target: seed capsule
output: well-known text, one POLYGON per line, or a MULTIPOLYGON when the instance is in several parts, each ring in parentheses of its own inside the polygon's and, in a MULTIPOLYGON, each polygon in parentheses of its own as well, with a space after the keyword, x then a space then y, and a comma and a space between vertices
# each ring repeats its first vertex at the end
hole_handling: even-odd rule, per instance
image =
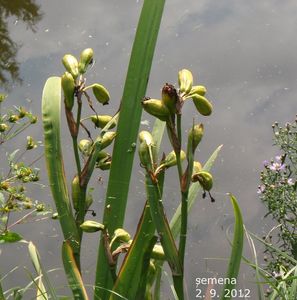
POLYGON ((152 259, 161 260, 162 260, 162 261, 166 259, 166 257, 164 253, 163 247, 160 245, 155 245, 153 248, 153 250, 151 256, 152 259))
MULTIPOLYGON (((177 164, 176 155, 174 151, 171 151, 166 157, 163 163, 162 164, 167 168, 168 168, 177 164)), ((180 156, 181 161, 183 161, 186 157, 186 153, 182 150, 181 149, 180 156)))
POLYGON ((68 110, 72 110, 74 104, 74 100, 75 84, 73 77, 69 72, 65 72, 62 76, 61 81, 62 87, 64 94, 64 99, 65 105, 68 110))
POLYGON ((138 136, 140 143, 144 142, 148 145, 153 145, 154 141, 153 143, 153 138, 150 132, 146 131, 141 131, 138 136))
POLYGON ((188 94, 191 90, 193 81, 193 77, 191 72, 190 71, 186 69, 182 69, 178 74, 178 83, 180 88, 180 92, 183 93, 188 94))
MULTIPOLYGON (((91 117, 91 121, 94 123, 95 127, 103 129, 101 128, 104 128, 107 124, 107 123, 111 121, 112 117, 113 116, 105 115, 92 115, 91 117)), ((117 125, 115 124, 117 123, 113 122, 110 127, 111 130, 113 128, 117 125)))
POLYGON ((92 48, 87 48, 82 51, 80 55, 80 61, 78 67, 80 74, 84 74, 86 72, 87 68, 92 61, 94 52, 92 48))
POLYGON ((67 54, 62 58, 62 62, 65 68, 73 77, 75 79, 77 78, 79 74, 78 67, 78 62, 76 58, 72 55, 71 54, 67 54))
POLYGON ((168 120, 170 116, 170 112, 168 108, 165 106, 161 100, 153 99, 146 99, 142 101, 142 105, 145 111, 163 121, 167 121, 168 120))
POLYGON ((204 127, 203 124, 195 124, 190 130, 188 136, 188 150, 189 148, 189 144, 192 143, 192 149, 193 153, 195 151, 203 136, 204 131, 204 127))
POLYGON ((8 119, 9 122, 11 123, 15 123, 19 120, 19 116, 17 115, 10 115, 8 119))
POLYGON ((90 155, 91 152, 92 142, 86 139, 82 139, 81 141, 80 139, 80 143, 79 141, 78 147, 82 154, 86 156, 90 155))
POLYGON ((210 191, 213 185, 213 180, 212 175, 208 172, 204 171, 200 171, 192 176, 192 180, 193 182, 197 182, 198 181, 204 190, 209 191, 210 191))
POLYGON ((173 85, 169 84, 166 83, 163 88, 162 91, 162 100, 163 104, 167 107, 171 114, 174 114, 176 111, 176 105, 178 98, 177 92, 173 85))
POLYGON ((88 220, 79 226, 85 232, 91 233, 99 231, 103 231, 105 228, 103 224, 94 221, 88 220))
POLYGON ((207 88, 201 85, 196 85, 198 86, 193 86, 189 94, 190 95, 197 94, 203 96, 205 95, 207 91, 206 89, 207 88))
POLYGON ((119 228, 114 231, 114 235, 113 240, 118 240, 122 242, 127 242, 131 240, 131 237, 129 233, 123 229, 121 228, 119 228))
POLYGON ((198 112, 204 116, 208 116, 212 113, 212 109, 213 109, 212 105, 205 97, 198 94, 194 94, 193 96, 192 94, 192 98, 198 112))
POLYGON ((103 159, 105 160, 100 160, 96 166, 97 167, 103 171, 108 170, 110 169, 111 165, 111 160, 107 160, 103 159))
POLYGON ((144 141, 140 143, 138 151, 141 164, 145 167, 151 164, 151 161, 149 151, 149 147, 146 142, 144 142, 144 141))
POLYGON ((116 132, 113 132, 109 131, 111 132, 106 132, 103 136, 101 140, 101 150, 109 146, 112 142, 116 136, 116 132))
POLYGON ((92 87, 93 93, 97 100, 99 102, 104 105, 108 104, 110 97, 109 93, 105 87, 99 84, 93 84, 92 87))
POLYGON ((4 132, 8 129, 8 125, 4 123, 1 123, 0 126, 0 132, 4 132))
POLYGON ((72 182, 71 188, 71 192, 73 208, 76 210, 74 211, 78 211, 79 203, 80 191, 79 176, 75 176, 72 182))

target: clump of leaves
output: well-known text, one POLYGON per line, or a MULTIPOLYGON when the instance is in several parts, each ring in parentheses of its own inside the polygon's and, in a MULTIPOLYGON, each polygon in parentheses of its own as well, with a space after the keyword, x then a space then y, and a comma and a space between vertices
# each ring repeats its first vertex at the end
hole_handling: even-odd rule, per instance
MULTIPOLYGON (((276 246, 284 252, 296 259, 297 257, 297 222, 296 189, 297 185, 296 181, 297 169, 297 119, 291 123, 287 123, 282 128, 277 122, 272 125, 274 136, 274 143, 280 150, 280 154, 270 161, 264 161, 264 169, 261 173, 260 179, 261 183, 258 188, 258 192, 260 198, 267 207, 268 211, 266 216, 270 215, 277 223, 264 239, 268 242, 276 246)), ((265 253, 266 269, 276 276, 292 268, 292 262, 279 252, 274 251, 272 247, 266 247, 265 253)))

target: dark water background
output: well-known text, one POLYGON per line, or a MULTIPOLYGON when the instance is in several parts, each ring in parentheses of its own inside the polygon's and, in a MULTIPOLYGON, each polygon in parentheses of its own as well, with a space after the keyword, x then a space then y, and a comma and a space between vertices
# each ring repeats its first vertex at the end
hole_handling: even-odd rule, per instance
MULTIPOLYGON (((177 83, 177 72, 182 68, 191 69, 196 84, 204 84, 208 89, 208 94, 214 105, 214 112, 211 117, 206 118, 196 115, 192 103, 185 104, 183 126, 185 131, 191 126, 193 117, 205 124, 205 137, 196 158, 203 163, 218 145, 225 144, 213 170, 215 204, 199 198, 189 217, 189 231, 187 249, 185 278, 190 300, 195 298, 195 277, 223 277, 227 266, 226 258, 230 252, 225 231, 233 221, 232 209, 226 193, 231 192, 237 195, 247 228, 260 235, 269 230, 268 220, 262 218, 266 212, 256 193, 263 161, 277 154, 277 149, 273 148, 271 124, 276 120, 280 123, 294 120, 296 111, 297 47, 296 33, 297 25, 297 5, 295 1, 258 1, 170 0, 166 3, 155 54, 147 94, 154 98, 160 97, 160 89, 165 82, 177 83)), ((119 105, 131 48, 141 7, 143 1, 101 1, 39 0, 41 20, 35 24, 35 33, 17 17, 12 16, 7 19, 10 38, 20 45, 16 58, 20 65, 20 76, 23 81, 21 86, 14 82, 6 106, 24 105, 40 116, 41 95, 44 82, 49 76, 62 74, 61 57, 68 52, 78 56, 81 50, 87 47, 94 48, 96 62, 88 76, 88 83, 100 82, 108 88, 111 94, 111 105, 104 109, 104 113, 114 113, 119 105)), ((51 277, 60 294, 67 293, 60 255, 61 235, 58 223, 50 219, 17 226, 15 230, 22 233, 26 240, 32 240, 38 248, 46 270, 58 269, 51 272, 51 277)), ((5 274, 15 266, 19 266, 18 270, 9 275, 4 282, 4 289, 31 281, 23 267, 32 270, 26 244, 1 246, 0 265, 1 274, 5 274)), ((143 176, 136 160, 131 185, 125 228, 133 234, 145 199, 143 183, 143 176)), ((89 285, 93 285, 98 242, 96 234, 86 235, 83 246, 83 259, 84 281, 89 285)), ((170 217, 179 201, 179 193, 176 187, 177 174, 172 170, 167 177, 165 205, 170 217)), ((253 275, 249 267, 242 264, 238 287, 251 289, 252 299, 257 299, 253 275)), ((103 183, 93 182, 95 199, 94 208, 101 220, 103 202, 107 183, 104 175, 103 183)), ((35 185, 32 191, 34 197, 52 204, 45 172, 41 172, 41 183, 45 186, 35 185)), ((66 172, 70 179, 74 174, 74 161, 71 152, 69 133, 64 125, 63 136, 66 153, 66 172)), ((164 275, 164 299, 173 299, 167 277, 164 275)), ((38 140, 42 140, 41 121, 29 133, 38 140)), ((144 112, 142 129, 150 129, 154 121, 144 112)), ((7 146, 7 150, 18 147, 23 140, 18 140, 7 146)), ((41 159, 36 165, 44 171, 44 163, 41 159)), ((41 146, 31 157, 37 156, 43 150, 41 146)), ((250 257, 251 253, 246 245, 246 255, 250 257)), ((169 147, 165 142, 164 149, 168 151, 169 147)), ((260 246, 258 256, 262 257, 260 246)))

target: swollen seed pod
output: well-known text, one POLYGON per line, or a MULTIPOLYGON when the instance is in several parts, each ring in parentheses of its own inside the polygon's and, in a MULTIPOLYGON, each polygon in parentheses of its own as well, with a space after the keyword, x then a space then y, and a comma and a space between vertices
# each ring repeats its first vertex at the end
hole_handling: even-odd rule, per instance
POLYGON ((166 258, 163 248, 161 245, 155 245, 153 248, 153 250, 151 256, 152 259, 160 260, 164 261, 166 258))
POLYGON ((111 160, 106 160, 108 161, 102 160, 101 161, 100 160, 96 166, 97 167, 103 171, 108 170, 110 169, 111 165, 111 160))
POLYGON ((188 150, 189 148, 190 143, 192 143, 192 149, 193 153, 195 151, 203 136, 204 131, 204 127, 203 124, 200 123, 193 126, 190 130, 188 136, 188 150))
POLYGON ((73 180, 72 182, 71 189, 71 193, 73 208, 76 210, 74 211, 78 211, 79 200, 80 194, 80 189, 79 176, 76 175, 73 180))
POLYGON ((202 166, 200 162, 196 161, 194 161, 193 168, 193 174, 197 173, 201 171, 202 171, 202 166))
POLYGON ((11 123, 15 123, 19 120, 19 116, 17 115, 10 115, 8 119, 9 122, 11 123))
POLYGON ((73 107, 74 103, 74 102, 75 83, 73 77, 69 72, 65 72, 62 76, 61 81, 62 88, 64 93, 64 101, 66 109, 70 110, 71 111, 73 107))
POLYGON ((8 125, 4 123, 1 123, 0 126, 0 132, 4 132, 8 129, 8 125))
POLYGON ((92 85, 92 89, 93 93, 97 100, 99 102, 104 105, 107 105, 110 99, 110 96, 108 91, 105 87, 97 83, 92 85))
MULTIPOLYGON (((111 121, 112 117, 113 116, 105 115, 92 115, 91 117, 91 121, 94 123, 95 127, 100 128, 102 128, 101 129, 105 127, 107 123, 111 121)), ((110 127, 111 130, 113 128, 117 125, 115 124, 117 123, 113 122, 110 127)))
POLYGON ((108 156, 110 159, 111 155, 110 154, 104 151, 100 151, 98 154, 97 161, 98 162, 103 159, 107 158, 108 156))
POLYGON ((148 145, 153 145, 154 141, 153 143, 153 138, 150 132, 146 131, 141 131, 138 136, 140 143, 144 142, 148 145))
MULTIPOLYGON (((171 151, 166 157, 163 163, 162 161, 163 166, 164 164, 164 167, 168 168, 177 164, 176 155, 174 151, 171 151)), ((180 156, 181 161, 185 160, 186 157, 186 153, 182 150, 181 149, 180 156)))
POLYGON ((93 59, 93 55, 94 53, 92 48, 87 48, 82 51, 80 55, 80 59, 78 67, 80 74, 84 74, 86 72, 87 68, 92 61, 93 59))
POLYGON ((86 221, 80 225, 80 227, 84 232, 91 233, 99 231, 103 231, 105 228, 103 224, 94 221, 88 220, 86 221))
POLYGON ((78 62, 76 58, 72 55, 71 54, 67 54, 63 56, 62 61, 63 64, 65 68, 73 77, 75 79, 77 78, 79 74, 78 67, 78 62))
POLYGON ((191 90, 193 82, 193 78, 192 74, 189 70, 185 69, 182 69, 178 74, 178 83, 180 88, 180 92, 183 93, 188 94, 191 90))
POLYGON ((163 104, 167 107, 171 114, 174 114, 176 111, 176 104, 178 100, 178 97, 177 92, 173 85, 169 84, 166 83, 162 89, 162 100, 163 104))
POLYGON ((170 116, 170 112, 168 108, 165 106, 161 100, 153 99, 145 99, 142 101, 142 105, 145 111, 150 114, 156 117, 162 121, 166 121, 168 120, 170 116))
POLYGON ((81 139, 78 145, 78 147, 82 154, 86 155, 86 156, 90 155, 92 144, 92 142, 86 139, 82 139, 82 141, 81 139))
POLYGON ((212 109, 213 109, 212 105, 209 101, 209 100, 205 98, 205 97, 198 94, 194 94, 193 96, 192 94, 192 98, 196 108, 199 113, 204 116, 208 116, 212 113, 212 109))
POLYGON ((149 147, 145 141, 144 141, 140 143, 138 151, 141 164, 143 165, 141 166, 147 167, 151 163, 149 151, 149 147))
POLYGON ((189 94, 190 95, 197 94, 203 96, 205 95, 207 91, 206 87, 201 85, 196 85, 198 86, 193 86, 189 94))
POLYGON ((101 150, 109 146, 112 142, 116 136, 116 132, 106 132, 103 136, 101 140, 101 150))
POLYGON ((193 182, 197 182, 198 181, 204 190, 209 191, 210 191, 213 185, 213 180, 212 175, 208 172, 204 171, 200 171, 192 176, 192 180, 193 182))
POLYGON ((119 228, 114 231, 114 235, 113 240, 118 240, 122 242, 129 242, 131 239, 131 237, 129 233, 123 229, 121 228, 119 228))

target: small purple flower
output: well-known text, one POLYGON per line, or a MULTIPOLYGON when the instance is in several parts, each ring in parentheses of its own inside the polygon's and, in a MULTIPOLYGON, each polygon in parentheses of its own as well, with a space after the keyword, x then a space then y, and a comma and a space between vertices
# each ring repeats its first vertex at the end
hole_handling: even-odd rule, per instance
POLYGON ((266 160, 264 160, 263 163, 264 167, 268 166, 269 164, 270 163, 266 160))
POLYGON ((285 168, 285 164, 281 164, 280 162, 273 162, 269 167, 269 169, 273 171, 278 171, 276 172, 283 170, 285 168))
POLYGON ((275 157, 275 160, 278 162, 282 162, 282 157, 283 156, 279 155, 275 157))
POLYGON ((287 180, 287 184, 290 186, 293 186, 295 183, 292 178, 290 178, 287 180))
POLYGON ((257 194, 261 194, 264 193, 265 190, 265 186, 263 185, 261 185, 258 187, 257 194))

